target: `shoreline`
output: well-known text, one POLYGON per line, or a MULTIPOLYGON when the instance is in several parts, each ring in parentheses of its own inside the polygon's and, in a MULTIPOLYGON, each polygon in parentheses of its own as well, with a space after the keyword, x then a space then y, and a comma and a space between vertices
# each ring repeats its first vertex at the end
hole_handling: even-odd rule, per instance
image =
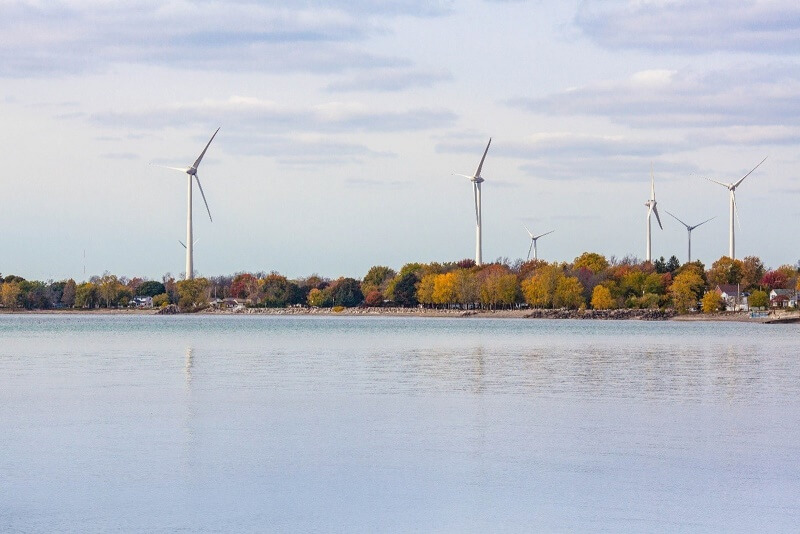
POLYGON ((386 308, 369 307, 365 308, 346 308, 337 312, 331 308, 248 308, 229 310, 220 310, 208 308, 196 312, 180 313, 174 308, 168 311, 152 309, 103 309, 13 310, 0 309, 0 314, 15 315, 80 315, 84 316, 131 315, 253 315, 288 316, 397 317, 446 318, 545 319, 606 320, 674 321, 679 322, 739 322, 769 324, 791 323, 800 322, 800 312, 778 312, 763 318, 750 318, 749 313, 743 312, 723 312, 712 314, 694 314, 678 315, 672 310, 628 309, 606 310, 560 310, 538 309, 489 310, 432 309, 424 308, 386 308))

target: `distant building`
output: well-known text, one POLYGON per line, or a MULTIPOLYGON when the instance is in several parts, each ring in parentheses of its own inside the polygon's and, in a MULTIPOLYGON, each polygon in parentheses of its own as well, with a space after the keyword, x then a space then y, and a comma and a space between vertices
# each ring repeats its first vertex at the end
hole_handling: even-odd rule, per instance
POLYGON ((774 289, 769 293, 770 303, 770 307, 777 308, 797 307, 797 293, 795 290, 787 289, 774 289))
POLYGON ((152 297, 148 296, 137 296, 132 298, 134 299, 131 301, 136 308, 153 308, 153 301, 152 297))
POLYGON ((720 284, 716 286, 715 290, 722 298, 728 311, 749 311, 748 300, 748 294, 740 291, 739 286, 735 284, 720 284))

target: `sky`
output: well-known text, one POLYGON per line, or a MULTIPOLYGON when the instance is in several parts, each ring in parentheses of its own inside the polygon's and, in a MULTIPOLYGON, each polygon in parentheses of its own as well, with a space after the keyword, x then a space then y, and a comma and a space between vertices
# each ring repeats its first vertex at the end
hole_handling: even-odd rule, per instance
POLYGON ((483 169, 483 260, 525 258, 530 243, 523 224, 536 233, 555 230, 537 243, 540 259, 569 262, 586 250, 617 257, 645 255, 645 223, 652 170, 663 231, 653 222, 653 255, 686 259, 687 231, 666 210, 690 224, 717 217, 693 232, 692 255, 709 265, 728 251, 728 191, 705 178, 734 182, 767 156, 767 161, 737 189, 736 256, 759 255, 767 266, 796 263, 800 257, 800 183, 797 178, 800 106, 800 3, 787 1, 648 0, 616 1, 386 0, 276 2, 159 0, 125 2, 0 0, 0 272, 35 279, 85 278, 106 272, 157 279, 184 271, 186 176, 154 165, 187 166, 193 162, 217 127, 221 128, 198 170, 214 221, 209 221, 197 189, 194 196, 195 270, 202 276, 275 270, 289 276, 362 277, 373 264, 399 268, 407 262, 452 261, 475 256, 475 220, 471 183, 452 173, 473 173, 490 136, 493 141, 483 169))

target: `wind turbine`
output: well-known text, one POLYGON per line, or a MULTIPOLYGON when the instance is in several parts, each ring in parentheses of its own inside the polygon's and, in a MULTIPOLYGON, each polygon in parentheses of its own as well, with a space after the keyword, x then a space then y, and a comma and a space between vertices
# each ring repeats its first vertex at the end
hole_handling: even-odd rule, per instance
POLYGON ((735 259, 735 241, 734 218, 738 219, 738 212, 735 199, 735 190, 744 180, 762 164, 766 161, 767 157, 765 157, 762 161, 735 183, 725 183, 709 178, 705 178, 712 182, 727 188, 730 193, 730 222, 729 245, 729 256, 731 259, 735 259))
POLYGON ((648 209, 647 217, 646 248, 646 261, 651 262, 651 215, 655 213, 659 226, 663 231, 663 229, 657 209, 657 203, 655 198, 654 185, 654 175, 651 167, 651 188, 650 199, 645 204, 648 209))
POLYGON ((691 226, 686 223, 673 214, 665 210, 666 213, 671 216, 679 222, 686 227, 688 234, 688 256, 687 263, 691 263, 691 234, 694 229, 716 218, 716 216, 708 219, 700 223, 691 226))
POLYGON ((199 166, 207 150, 220 128, 217 128, 208 143, 193 164, 189 167, 169 167, 158 165, 157 166, 179 171, 187 174, 188 181, 187 198, 187 237, 184 246, 186 249, 186 272, 185 276, 187 280, 193 279, 193 246, 195 242, 193 239, 192 216, 192 198, 193 188, 192 177, 196 181, 205 205, 207 209, 210 221, 213 221, 197 172, 199 166))
POLYGON ((530 260, 530 256, 531 250, 533 250, 534 260, 538 259, 536 245, 537 247, 537 240, 542 237, 549 234, 554 232, 554 230, 543 233, 539 235, 535 235, 526 227, 528 226, 523 225, 528 233, 530 237, 531 241, 531 245, 530 245, 528 254, 527 259, 530 260))
POLYGON ((478 266, 482 265, 482 230, 481 207, 481 183, 485 181, 481 174, 482 167, 491 143, 491 138, 490 138, 479 164, 473 176, 454 173, 455 175, 467 178, 473 183, 473 189, 475 206, 476 222, 476 257, 475 261, 478 266))

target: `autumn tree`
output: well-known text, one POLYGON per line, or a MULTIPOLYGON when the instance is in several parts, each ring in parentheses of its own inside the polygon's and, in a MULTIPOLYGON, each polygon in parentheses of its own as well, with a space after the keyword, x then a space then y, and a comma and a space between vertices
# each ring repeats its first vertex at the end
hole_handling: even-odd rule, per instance
POLYGON ((75 281, 71 278, 67 280, 62 291, 61 301, 67 308, 71 308, 75 305, 76 291, 77 286, 75 281))
POLYGON ((438 275, 432 274, 427 274, 419 282, 416 295, 419 303, 428 306, 434 304, 434 297, 433 297, 435 285, 435 281, 438 275))
POLYGON ((364 295, 376 290, 383 291, 391 280, 397 275, 394 270, 386 266, 372 266, 361 282, 361 290, 364 295))
POLYGON ((548 308, 553 306, 553 300, 558 283, 564 276, 563 270, 558 264, 548 264, 541 267, 529 278, 523 281, 521 285, 522 292, 525 300, 530 306, 537 308, 548 308))
POLYGON ((787 288, 788 278, 784 271, 777 270, 773 270, 765 273, 760 282, 760 284, 770 290, 787 288))
POLYGON ((455 301, 464 306, 469 306, 474 304, 479 301, 480 292, 479 283, 476 275, 472 270, 464 269, 459 269, 454 271, 455 277, 455 301))
POLYGON ((592 293, 591 305, 593 309, 604 310, 613 308, 614 304, 610 290, 606 287, 602 285, 596 285, 592 293))
POLYGON ((320 307, 324 306, 327 298, 323 291, 315 287, 310 290, 307 297, 307 302, 309 306, 316 307, 320 307))
POLYGON ((333 304, 338 306, 353 307, 358 306, 363 302, 364 298, 359 282, 353 278, 345 277, 334 281, 329 288, 330 293, 333 304))
POLYGON ((558 308, 565 308, 576 309, 585 303, 583 296, 583 287, 577 277, 565 277, 558 279, 553 297, 553 307, 558 308))
POLYGON ((265 307, 285 307, 289 299, 289 295, 290 287, 289 282, 286 277, 274 272, 259 281, 260 285, 260 292, 263 296, 263 303, 265 307))
POLYGON ((587 268, 588 269, 595 274, 605 270, 609 267, 609 263, 605 257, 605 256, 595 253, 585 252, 573 260, 573 269, 587 268))
POLYGON ((713 286, 724 284, 740 284, 742 280, 743 268, 742 260, 736 260, 723 256, 712 264, 711 268, 707 274, 708 281, 713 286))
POLYGON ((453 304, 456 300, 456 276, 454 272, 450 272, 435 276, 432 297, 434 303, 444 305, 448 305, 453 304))
POLYGON ((723 306, 723 301, 721 295, 713 290, 711 290, 706 292, 702 299, 702 309, 704 314, 713 313, 717 312, 721 310, 723 306))
POLYGON ((171 303, 169 297, 167 293, 163 293, 153 297, 153 306, 156 308, 162 308, 167 306, 171 303))
POLYGON ((0 287, 0 300, 5 308, 13 309, 18 307, 18 301, 21 291, 19 282, 4 282, 0 287))
POLYGON ((249 273, 239 273, 233 278, 230 291, 233 298, 248 299, 257 299, 259 294, 259 281, 255 276, 249 273))
POLYGON ((80 308, 93 308, 96 306, 98 298, 98 293, 97 286, 91 282, 84 282, 76 287, 75 303, 75 307, 80 308))
POLYGON ((202 308, 208 305, 208 291, 210 287, 210 282, 205 278, 193 278, 195 279, 183 280, 176 283, 179 297, 178 306, 181 311, 194 311, 202 308))
POLYGON ((685 313, 690 309, 696 306, 705 288, 705 284, 697 269, 686 269, 676 275, 670 288, 669 293, 675 308, 679 313, 685 313))
POLYGON ((742 290, 748 290, 756 287, 760 282, 766 272, 766 268, 760 259, 755 256, 746 256, 741 262, 741 276, 739 282, 742 290))

